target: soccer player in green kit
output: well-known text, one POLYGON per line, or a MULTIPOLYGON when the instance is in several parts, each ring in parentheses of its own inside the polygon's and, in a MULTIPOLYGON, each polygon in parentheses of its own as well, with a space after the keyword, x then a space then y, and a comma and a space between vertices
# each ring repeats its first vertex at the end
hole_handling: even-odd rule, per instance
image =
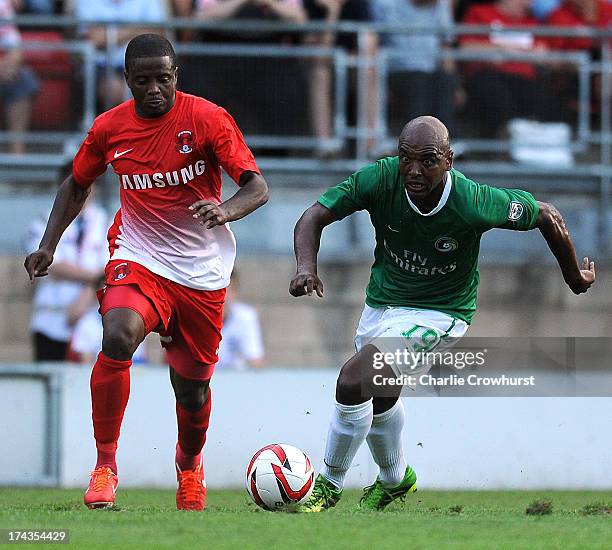
POLYGON ((364 489, 359 507, 368 510, 381 510, 394 500, 416 490, 416 474, 404 459, 401 443, 404 414, 399 385, 393 397, 374 397, 370 389, 374 374, 394 378, 403 374, 402 365, 389 364, 375 371, 375 360, 393 338, 401 338, 409 350, 440 350, 450 339, 465 335, 475 311, 479 276, 477 267, 480 237, 488 230, 498 228, 525 231, 538 228, 558 262, 565 282, 575 294, 585 293, 595 280, 595 265, 586 258, 579 264, 571 239, 560 214, 552 205, 537 201, 526 191, 491 187, 473 182, 452 167, 453 157, 447 128, 436 117, 424 116, 412 120, 403 129, 399 139, 399 156, 382 159, 365 167, 323 194, 313 206, 306 210, 296 225, 294 237, 297 271, 290 284, 292 296, 323 295, 323 285, 317 274, 317 257, 322 228, 359 210, 368 210, 376 235, 375 259, 366 293, 366 303, 357 330, 355 345, 357 352, 340 370, 336 388, 336 402, 328 433, 323 467, 310 498, 300 509, 304 512, 319 512, 336 505, 341 496, 345 476, 359 447, 366 440, 380 473, 374 484, 364 489))

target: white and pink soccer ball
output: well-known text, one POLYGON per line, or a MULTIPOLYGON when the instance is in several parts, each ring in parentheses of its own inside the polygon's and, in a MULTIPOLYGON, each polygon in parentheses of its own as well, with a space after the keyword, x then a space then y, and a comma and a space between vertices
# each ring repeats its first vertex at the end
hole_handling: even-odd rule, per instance
POLYGON ((247 491, 255 503, 263 509, 271 511, 289 511, 297 505, 305 502, 311 495, 314 485, 314 471, 310 460, 304 452, 293 446, 285 444, 272 444, 264 447, 255 453, 248 466, 246 473, 246 487, 247 491))

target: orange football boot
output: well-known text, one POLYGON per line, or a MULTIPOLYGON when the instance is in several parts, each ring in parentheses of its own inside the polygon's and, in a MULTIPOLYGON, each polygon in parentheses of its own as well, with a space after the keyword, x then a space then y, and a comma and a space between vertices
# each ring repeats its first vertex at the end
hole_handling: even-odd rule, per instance
POLYGON ((182 472, 176 464, 178 486, 176 494, 176 505, 178 510, 189 510, 200 511, 205 509, 206 491, 206 486, 204 478, 204 473, 201 462, 194 470, 183 470, 182 472))
POLYGON ((90 480, 88 488, 84 496, 84 504, 90 509, 105 508, 109 508, 113 506, 115 501, 115 495, 118 484, 118 477, 109 467, 100 467, 93 470, 90 475, 90 480))

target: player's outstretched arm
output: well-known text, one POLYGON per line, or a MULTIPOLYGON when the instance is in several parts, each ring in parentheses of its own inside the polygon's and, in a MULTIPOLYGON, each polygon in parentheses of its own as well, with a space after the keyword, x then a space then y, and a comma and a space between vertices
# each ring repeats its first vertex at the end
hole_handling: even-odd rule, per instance
POLYGON ((70 174, 58 189, 50 216, 38 250, 28 255, 25 260, 24 265, 32 283, 36 277, 47 276, 49 268, 53 261, 53 257, 58 243, 65 230, 80 212, 91 190, 90 186, 85 188, 77 184, 70 174))
POLYGON ((267 183, 261 174, 250 171, 244 171, 240 179, 240 189, 228 200, 220 204, 207 200, 201 200, 194 203, 189 208, 194 211, 193 217, 198 219, 207 229, 240 219, 267 203, 269 196, 267 183))
POLYGON ((595 264, 586 256, 579 265, 574 247, 564 221, 558 210, 552 205, 538 201, 540 211, 537 219, 536 225, 544 237, 559 264, 565 281, 574 293, 578 294, 586 292, 595 281, 595 264))
POLYGON ((290 294, 296 297, 307 295, 311 296, 314 290, 319 297, 323 297, 323 284, 317 274, 317 256, 319 249, 322 230, 337 219, 331 211, 319 203, 315 204, 306 210, 296 224, 294 231, 294 250, 297 264, 296 273, 291 281, 289 290, 290 294))

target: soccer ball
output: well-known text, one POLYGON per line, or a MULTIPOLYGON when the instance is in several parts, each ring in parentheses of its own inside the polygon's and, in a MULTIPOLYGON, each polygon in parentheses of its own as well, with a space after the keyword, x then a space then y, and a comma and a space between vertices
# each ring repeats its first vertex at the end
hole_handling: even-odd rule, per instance
POLYGON ((285 444, 272 444, 264 447, 255 453, 248 466, 246 473, 246 489, 250 496, 257 505, 266 510, 273 511, 289 511, 297 505, 306 501, 311 494, 314 486, 314 471, 309 458, 298 448, 285 444))

